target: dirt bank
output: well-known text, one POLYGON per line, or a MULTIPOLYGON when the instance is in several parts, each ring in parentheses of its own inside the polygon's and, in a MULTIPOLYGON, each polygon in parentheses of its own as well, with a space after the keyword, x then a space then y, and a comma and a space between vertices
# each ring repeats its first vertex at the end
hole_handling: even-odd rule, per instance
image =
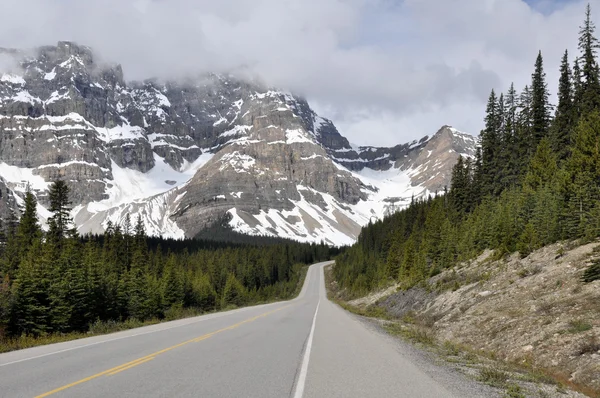
POLYGON ((523 366, 548 375, 564 385, 574 387, 590 396, 600 397, 600 281, 585 284, 581 280, 582 272, 592 260, 600 259, 600 243, 574 247, 559 243, 542 249, 521 260, 517 253, 496 261, 492 252, 487 252, 475 260, 433 277, 423 286, 399 292, 395 286, 349 303, 356 307, 376 309, 378 313, 384 312, 393 319, 400 319, 409 324, 416 325, 438 343, 459 345, 490 358, 523 366))

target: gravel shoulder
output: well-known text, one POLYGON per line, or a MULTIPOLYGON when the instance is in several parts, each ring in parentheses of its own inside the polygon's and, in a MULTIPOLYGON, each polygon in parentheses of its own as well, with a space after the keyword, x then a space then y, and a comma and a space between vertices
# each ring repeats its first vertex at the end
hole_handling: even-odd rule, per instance
MULTIPOLYGON (((485 385, 481 393, 496 394, 487 396, 528 397, 599 397, 600 375, 600 292, 600 281, 587 284, 581 283, 581 274, 590 262, 600 257, 599 243, 580 246, 563 243, 540 249, 523 260, 516 255, 494 260, 493 253, 487 252, 475 260, 446 271, 430 279, 427 285, 401 291, 395 286, 389 286, 366 297, 344 302, 344 292, 340 292, 329 274, 327 283, 331 298, 376 330, 395 340, 398 348, 424 366, 434 366, 429 369, 452 388, 454 375, 460 374, 470 380, 470 386, 485 385)), ((463 392, 464 396, 477 396, 475 392, 463 392)))

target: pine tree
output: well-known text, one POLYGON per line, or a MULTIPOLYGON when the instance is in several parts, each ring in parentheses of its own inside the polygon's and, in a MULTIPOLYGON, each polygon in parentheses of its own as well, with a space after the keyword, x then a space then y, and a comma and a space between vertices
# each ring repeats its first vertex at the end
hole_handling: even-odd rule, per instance
POLYGON ((13 280, 21 260, 22 249, 17 238, 18 219, 17 221, 14 211, 10 210, 9 215, 5 224, 5 235, 6 241, 2 257, 0 257, 0 269, 4 275, 8 275, 13 280))
POLYGON ((505 97, 504 114, 505 124, 501 141, 501 150, 502 178, 501 182, 503 189, 516 185, 518 181, 519 171, 519 162, 518 155, 519 151, 517 139, 517 130, 518 126, 517 119, 518 100, 516 91, 512 83, 505 97))
POLYGON ((475 159, 473 165, 472 180, 470 192, 470 195, 472 199, 472 203, 475 205, 480 205, 482 198, 482 182, 483 178, 482 173, 483 173, 482 158, 482 154, 481 147, 479 144, 476 149, 475 159))
POLYGON ((9 309, 9 330, 12 335, 19 335, 24 334, 38 336, 50 331, 49 324, 50 300, 48 295, 49 287, 49 280, 48 275, 43 263, 39 260, 42 258, 42 244, 40 240, 34 240, 30 249, 20 264, 15 282, 12 287, 12 295, 13 299, 9 309))
POLYGON ((531 140, 528 144, 530 149, 530 153, 533 154, 542 138, 548 135, 551 118, 550 115, 549 94, 546 81, 546 75, 543 66, 543 58, 540 50, 535 65, 535 70, 532 76, 531 95, 531 110, 532 132, 531 140))
POLYGON ((583 94, 583 86, 582 77, 579 58, 576 58, 574 62, 573 69, 573 113, 574 111, 573 120, 573 128, 578 121, 580 117, 582 112, 583 94))
POLYGON ((597 50, 599 47, 598 41, 594 34, 595 32, 595 25, 591 18, 591 7, 588 3, 586 10, 584 25, 580 27, 579 48, 581 52, 581 59, 583 63, 582 72, 583 82, 581 110, 583 114, 589 113, 600 106, 600 83, 598 73, 598 66, 596 58, 597 50))
POLYGON ((70 190, 65 182, 61 180, 56 180, 51 184, 49 192, 50 207, 49 210, 54 214, 48 220, 48 225, 49 229, 48 233, 48 237, 60 246, 62 240, 67 237, 69 233, 73 234, 75 230, 74 229, 73 221, 70 215, 71 207, 70 208, 71 203, 69 197, 70 190))
POLYGON ((19 222, 16 233, 16 240, 20 253, 20 258, 23 258, 35 240, 41 238, 41 230, 38 219, 37 210, 37 200, 29 188, 28 188, 26 192, 19 222))
POLYGON ((228 305, 232 305, 239 306, 244 304, 246 296, 246 291, 243 286, 231 272, 227 278, 225 286, 223 292, 222 302, 222 306, 225 307, 228 305))
POLYGON ((184 290, 183 281, 181 275, 177 269, 177 259, 172 253, 167 260, 165 268, 165 274, 163 288, 164 303, 167 307, 174 306, 182 306, 184 298, 184 290))
POLYGON ((131 218, 129 213, 127 213, 122 227, 124 244, 125 258, 126 267, 129 268, 131 264, 131 260, 132 254, 134 247, 132 234, 133 230, 132 229, 131 218))
POLYGON ((600 262, 596 261, 587 268, 584 272, 582 279, 585 283, 589 283, 598 280, 600 280, 600 262))
POLYGON ((572 154, 567 164, 567 169, 569 176, 567 185, 564 189, 567 206, 567 231, 570 238, 581 237, 590 221, 593 208, 598 205, 600 198, 600 114, 597 110, 590 114, 582 117, 575 131, 575 139, 572 154))
POLYGON ((517 124, 517 116, 518 102, 517 93, 514 87, 514 83, 512 83, 505 97, 504 106, 504 113, 505 129, 504 127, 505 134, 512 135, 515 133, 517 124))
POLYGON ((502 116, 499 111, 498 100, 494 91, 492 90, 487 104, 485 122, 485 128, 481 134, 481 140, 482 162, 481 175, 482 179, 481 184, 482 195, 496 195, 499 191, 500 159, 499 154, 501 146, 501 136, 502 116))
POLYGON ((528 163, 528 159, 533 155, 533 151, 531 147, 534 137, 533 139, 532 94, 530 88, 526 85, 519 97, 519 102, 518 104, 519 110, 517 118, 516 143, 517 151, 516 155, 518 166, 517 165, 518 174, 520 175, 524 174, 528 163))
POLYGON ((560 74, 558 96, 558 103, 553 124, 551 130, 551 140, 552 148, 557 155, 559 162, 566 160, 570 154, 571 140, 571 130, 573 127, 574 114, 573 99, 574 96, 572 84, 572 76, 568 58, 568 52, 565 50, 560 69, 560 74))
POLYGON ((525 178, 525 186, 533 190, 537 190, 549 184, 555 180, 558 172, 558 168, 555 156, 551 148, 549 138, 542 138, 535 155, 530 161, 529 170, 525 178))
POLYGON ((452 170, 451 188, 449 194, 450 200, 455 210, 459 213, 464 213, 470 211, 470 203, 471 175, 470 162, 465 161, 461 155, 452 170))

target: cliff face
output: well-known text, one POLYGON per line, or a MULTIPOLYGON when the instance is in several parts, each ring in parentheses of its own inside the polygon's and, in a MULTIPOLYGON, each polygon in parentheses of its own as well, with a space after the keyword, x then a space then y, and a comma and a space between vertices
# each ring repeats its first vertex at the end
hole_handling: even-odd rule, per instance
POLYGON ((331 122, 315 113, 304 99, 231 77, 213 74, 183 81, 163 82, 125 82, 121 66, 98 64, 91 49, 63 41, 59 45, 39 48, 31 54, 14 50, 0 50, 15 60, 14 70, 0 72, 0 175, 5 186, 5 197, 17 202, 28 183, 42 205, 47 205, 46 195, 49 182, 61 177, 70 185, 75 218, 82 232, 101 232, 108 220, 118 223, 127 212, 142 216, 150 232, 176 237, 193 236, 206 226, 227 219, 231 227, 246 233, 277 235, 309 241, 327 240, 332 243, 349 243, 370 218, 381 216, 391 203, 393 208, 403 205, 406 195, 433 192, 448 184, 452 166, 459 154, 473 155, 475 139, 446 126, 432 137, 391 148, 352 147, 331 122))

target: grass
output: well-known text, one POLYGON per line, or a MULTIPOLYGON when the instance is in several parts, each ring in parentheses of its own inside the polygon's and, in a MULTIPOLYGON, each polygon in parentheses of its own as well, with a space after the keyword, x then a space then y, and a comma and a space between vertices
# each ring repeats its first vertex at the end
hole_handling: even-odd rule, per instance
POLYGON ((509 374, 504 371, 494 367, 486 367, 481 369, 478 378, 478 380, 493 387, 502 388, 506 387, 506 384, 509 378, 509 374))
POLYGON ((506 390, 505 397, 508 398, 526 398, 520 386, 516 384, 509 384, 506 390))
POLYGON ((90 336, 84 333, 71 333, 62 335, 54 334, 45 336, 35 337, 25 335, 18 337, 9 339, 5 339, 0 342, 0 353, 29 348, 41 345, 59 343, 82 338, 90 336))
POLYGON ((419 343, 428 346, 434 346, 436 342, 434 335, 428 330, 424 328, 414 325, 405 325, 397 323, 391 323, 384 325, 384 328, 389 334, 403 337, 413 342, 419 343))
POLYGON ((592 325, 582 320, 574 320, 569 323, 569 327, 567 330, 567 332, 572 334, 576 334, 588 331, 592 329, 592 325))

